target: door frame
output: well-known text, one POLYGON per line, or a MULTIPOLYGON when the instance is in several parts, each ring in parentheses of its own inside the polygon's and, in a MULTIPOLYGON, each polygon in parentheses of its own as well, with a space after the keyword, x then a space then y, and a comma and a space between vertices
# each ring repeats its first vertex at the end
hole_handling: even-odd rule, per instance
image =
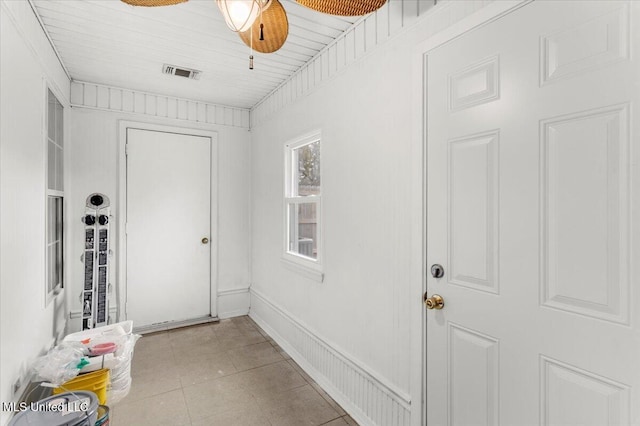
MULTIPOLYGON (((118 142, 117 189, 116 230, 117 238, 116 242, 117 254, 116 274, 117 278, 116 292, 117 304, 117 321, 123 321, 126 315, 127 281, 127 241, 126 237, 127 187, 127 161, 126 154, 127 130, 131 129, 197 136, 210 138, 211 142, 210 175, 210 245, 211 249, 210 268, 210 318, 217 318, 218 312, 217 300, 218 278, 218 132, 184 127, 172 126, 138 121, 118 120, 119 133, 118 142)), ((187 325, 181 322, 175 325, 187 325)))
MULTIPOLYGON (((412 326, 411 337, 411 367, 410 371, 414 372, 411 379, 411 426, 426 426, 426 412, 427 408, 426 357, 427 338, 426 333, 426 311, 422 299, 427 287, 427 275, 429 267, 426 263, 427 256, 426 247, 428 233, 427 224, 427 201, 428 177, 427 163, 428 145, 427 100, 427 86, 428 80, 427 67, 430 51, 480 27, 487 25, 530 3, 535 0, 504 0, 494 2, 434 35, 417 44, 414 50, 412 80, 414 88, 412 98, 412 136, 413 152, 417 153, 411 158, 412 182, 416 182, 412 189, 411 220, 414 237, 411 242, 411 265, 410 272, 412 293, 411 322, 412 326)), ((447 8, 457 8, 462 2, 451 1, 442 4, 438 11, 442 12, 447 8)))

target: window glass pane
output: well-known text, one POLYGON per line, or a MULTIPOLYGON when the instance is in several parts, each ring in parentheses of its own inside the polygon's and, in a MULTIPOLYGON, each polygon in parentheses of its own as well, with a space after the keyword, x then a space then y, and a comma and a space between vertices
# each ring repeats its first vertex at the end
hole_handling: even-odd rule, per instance
POLYGON ((294 195, 301 196, 320 195, 320 186, 321 182, 320 167, 320 140, 313 143, 308 144, 294 150, 293 160, 295 165, 297 162, 297 171, 296 169, 297 178, 293 184, 297 184, 297 191, 294 191, 294 195))
POLYGON ((56 164, 55 175, 56 189, 60 191, 64 191, 63 176, 63 150, 57 147, 55 148, 56 156, 56 164))
POLYGON ((63 108, 61 104, 56 100, 55 106, 56 128, 55 142, 62 147, 63 145, 63 108))
POLYGON ((55 251, 56 255, 55 262, 55 274, 54 287, 58 285, 58 284, 62 284, 63 278, 62 280, 63 268, 63 255, 62 242, 61 240, 55 243, 55 251))
POLYGON ((55 281, 55 245, 50 245, 47 249, 47 292, 51 292, 55 287, 54 281, 55 281))
POLYGON ((47 291, 52 292, 58 284, 62 284, 63 278, 63 198, 50 196, 47 202, 47 238, 48 242, 47 253, 47 291))
POLYGON ((55 213, 56 216, 55 221, 56 230, 55 228, 55 239, 58 241, 62 241, 63 237, 62 232, 63 234, 63 198, 57 196, 55 199, 56 204, 55 213))
POLYGON ((48 141, 48 148, 47 152, 48 160, 48 179, 47 183, 48 189, 55 189, 56 183, 56 148, 54 144, 48 141))
POLYGON ((289 227, 289 241, 290 251, 309 258, 316 259, 318 251, 317 242, 318 223, 317 218, 317 203, 302 203, 298 204, 290 204, 289 209, 290 226, 289 227))
POLYGON ((52 92, 49 89, 48 93, 47 116, 47 131, 48 131, 47 135, 49 139, 54 140, 56 136, 55 133, 55 126, 56 122, 55 115, 55 109, 56 99, 52 92))
POLYGON ((47 208, 47 243, 50 244, 56 240, 56 222, 55 224, 56 219, 55 210, 56 207, 55 202, 55 198, 51 197, 48 197, 47 208))
POLYGON ((297 206, 294 202, 288 205, 288 234, 288 251, 292 252, 297 253, 297 228, 297 215, 296 210, 297 206))

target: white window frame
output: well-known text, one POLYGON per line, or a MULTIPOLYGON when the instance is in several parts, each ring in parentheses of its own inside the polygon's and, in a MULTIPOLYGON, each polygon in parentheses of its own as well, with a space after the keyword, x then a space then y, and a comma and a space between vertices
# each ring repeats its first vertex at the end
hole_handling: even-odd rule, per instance
MULTIPOLYGON (((306 145, 319 141, 322 153, 321 131, 317 130, 287 142, 284 146, 284 163, 285 167, 284 174, 283 232, 283 254, 282 258, 284 266, 307 277, 319 282, 323 281, 323 273, 322 262, 323 258, 322 217, 322 180, 320 186, 320 195, 304 196, 294 196, 294 190, 297 184, 297 161, 294 165, 294 151, 306 145), (290 231, 289 204, 307 204, 310 203, 316 204, 317 228, 316 232, 317 244, 317 259, 310 258, 290 249, 290 231)), ((320 166, 320 174, 322 179, 323 162, 321 155, 320 166)))
MULTIPOLYGON (((65 232, 64 225, 65 210, 64 205, 64 145, 65 135, 64 131, 65 127, 65 106, 59 101, 60 97, 54 89, 45 82, 44 97, 45 101, 43 130, 45 147, 45 198, 44 202, 45 210, 45 269, 44 276, 45 308, 60 293, 64 287, 65 275, 65 258, 64 254, 65 250, 64 237, 65 232), (49 209, 49 200, 52 198, 61 198, 62 210, 60 240, 49 241, 50 228, 49 209), (59 175, 56 170, 55 178, 61 180, 62 185, 62 189, 50 189, 49 170, 49 153, 50 143, 52 143, 61 150, 62 160, 62 170, 59 175), (50 275, 49 277, 50 269, 48 252, 50 246, 57 243, 61 244, 62 256, 62 264, 60 274, 60 281, 56 283, 54 287, 50 289, 49 285, 50 275), (49 128, 49 91, 62 109, 62 129, 61 134, 58 134, 55 106, 54 107, 54 135, 50 135, 49 128)), ((56 161, 56 168, 58 164, 56 161)))

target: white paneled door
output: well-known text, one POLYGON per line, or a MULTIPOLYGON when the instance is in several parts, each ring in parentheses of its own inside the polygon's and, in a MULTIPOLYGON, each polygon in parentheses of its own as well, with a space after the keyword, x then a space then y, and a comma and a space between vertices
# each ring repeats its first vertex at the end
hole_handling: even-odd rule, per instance
POLYGON ((640 103, 640 1, 535 1, 426 53, 427 63, 427 263, 442 265, 443 276, 427 271, 428 296, 441 295, 445 307, 427 311, 427 425, 594 425, 640 425, 640 156, 638 107, 640 103))
POLYGON ((211 138, 191 135, 135 129, 127 129, 127 212, 126 240, 127 244, 127 290, 126 311, 127 319, 133 320, 136 328, 154 326, 206 317, 211 313, 210 280, 211 252, 210 234, 211 214, 210 198, 211 172, 211 138))

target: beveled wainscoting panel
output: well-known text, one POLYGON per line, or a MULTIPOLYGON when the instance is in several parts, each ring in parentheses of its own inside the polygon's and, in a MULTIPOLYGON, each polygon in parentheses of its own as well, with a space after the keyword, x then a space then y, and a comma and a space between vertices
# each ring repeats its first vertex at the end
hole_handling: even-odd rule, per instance
POLYGON ((474 425, 499 425, 499 343, 497 339, 449 322, 448 327, 448 401, 449 425, 455 426, 474 425))
POLYGON ((559 79, 580 74, 599 67, 608 65, 617 61, 629 59, 630 55, 629 46, 630 41, 629 20, 629 8, 627 4, 622 7, 569 29, 564 29, 556 33, 540 37, 540 85, 559 79))
POLYGON ((293 317, 256 290, 251 288, 251 308, 249 316, 261 327, 334 399, 362 426, 410 426, 410 396, 361 366, 357 359, 352 359, 320 338, 293 317))
POLYGON ((237 108, 166 96, 83 82, 73 81, 71 85, 71 106, 117 112, 129 113, 194 122, 245 128, 249 129, 250 121, 250 113, 248 109, 237 108))
POLYGON ((470 66, 449 76, 448 81, 449 107, 450 111, 456 111, 496 100, 500 98, 500 75, 499 56, 493 56, 470 66))
POLYGON ((625 425, 629 424, 629 397, 630 393, 628 386, 541 355, 540 359, 541 393, 541 425, 565 425, 604 426, 625 425))
POLYGON ((629 323, 628 301, 630 282, 630 223, 629 210, 630 202, 629 105, 622 104, 541 121, 541 189, 541 303, 545 306, 621 323, 629 323))
POLYGON ((499 130, 467 136, 449 141, 448 166, 449 177, 448 188, 449 207, 448 211, 449 253, 450 283, 478 290, 499 294, 498 271, 499 233, 499 130), (468 211, 474 211, 475 215, 469 215, 468 211))

